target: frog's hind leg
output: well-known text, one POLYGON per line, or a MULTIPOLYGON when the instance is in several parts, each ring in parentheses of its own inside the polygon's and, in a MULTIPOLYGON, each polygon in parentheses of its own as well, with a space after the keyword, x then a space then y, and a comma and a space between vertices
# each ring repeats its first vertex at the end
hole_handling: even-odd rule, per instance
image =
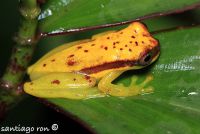
POLYGON ((50 73, 50 74, 43 76, 30 82, 25 83, 24 87, 24 91, 27 93, 37 97, 48 98, 61 98, 80 99, 85 99, 90 98, 99 97, 103 96, 103 93, 99 91, 97 87, 95 87, 96 83, 96 79, 85 75, 73 73, 50 73))
POLYGON ((141 94, 148 93, 153 91, 153 89, 152 87, 148 87, 144 88, 148 82, 152 80, 154 78, 151 76, 147 76, 147 77, 142 83, 138 84, 136 84, 137 78, 137 76, 133 76, 130 85, 127 87, 123 86, 122 84, 118 85, 112 84, 112 80, 113 81, 123 73, 125 71, 113 71, 115 72, 111 72, 107 75, 103 77, 100 81, 98 85, 98 88, 103 92, 107 94, 109 94, 113 96, 131 96, 141 94))

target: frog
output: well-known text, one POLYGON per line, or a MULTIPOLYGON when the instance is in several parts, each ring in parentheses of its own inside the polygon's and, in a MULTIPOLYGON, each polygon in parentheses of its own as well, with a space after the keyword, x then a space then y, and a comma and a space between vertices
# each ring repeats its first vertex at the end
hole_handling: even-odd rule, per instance
POLYGON ((148 66, 157 60, 160 54, 160 48, 159 41, 152 36, 144 23, 138 22, 133 22, 123 29, 114 31, 109 31, 92 36, 91 39, 85 39, 64 44, 52 50, 28 68, 28 73, 31 81, 24 84, 24 91, 29 94, 37 97, 48 98, 85 99, 106 96, 111 96, 122 97, 133 96, 141 94, 148 93, 153 91, 153 87, 150 86, 146 87, 149 82, 153 80, 153 75, 148 75, 144 81, 137 85, 138 76, 133 76, 130 85, 126 86, 122 84, 114 84, 113 81, 119 77, 123 73, 129 70, 137 70, 148 66))

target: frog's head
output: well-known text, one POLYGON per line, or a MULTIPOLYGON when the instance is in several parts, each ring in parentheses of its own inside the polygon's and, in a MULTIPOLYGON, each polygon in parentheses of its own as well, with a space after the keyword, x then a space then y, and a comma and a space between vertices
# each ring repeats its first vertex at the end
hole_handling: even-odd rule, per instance
POLYGON ((155 61, 159 56, 160 52, 160 46, 158 41, 154 38, 151 35, 148 31, 146 26, 141 23, 137 22, 134 22, 128 27, 131 28, 132 33, 131 33, 133 38, 135 39, 133 51, 134 51, 135 66, 138 66, 135 68, 142 68, 149 65, 155 61))
POLYGON ((144 45, 144 46, 141 50, 138 60, 137 61, 139 62, 137 62, 139 66, 145 66, 149 65, 158 59, 160 52, 160 46, 158 41, 151 37, 148 38, 151 38, 148 44, 144 45))

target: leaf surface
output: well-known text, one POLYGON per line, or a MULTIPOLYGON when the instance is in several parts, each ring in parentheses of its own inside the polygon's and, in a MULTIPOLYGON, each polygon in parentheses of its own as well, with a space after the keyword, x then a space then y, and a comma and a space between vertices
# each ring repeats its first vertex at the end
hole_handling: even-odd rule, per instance
POLYGON ((75 31, 79 28, 86 27, 111 24, 126 21, 134 20, 146 16, 150 17, 152 14, 156 14, 159 16, 166 13, 170 13, 171 11, 178 12, 182 11, 179 9, 186 9, 186 7, 195 8, 195 5, 199 5, 200 0, 180 0, 182 1, 174 0, 142 0, 144 1, 138 0, 48 0, 45 4, 43 8, 42 12, 39 18, 40 32, 55 33, 65 31, 75 31))

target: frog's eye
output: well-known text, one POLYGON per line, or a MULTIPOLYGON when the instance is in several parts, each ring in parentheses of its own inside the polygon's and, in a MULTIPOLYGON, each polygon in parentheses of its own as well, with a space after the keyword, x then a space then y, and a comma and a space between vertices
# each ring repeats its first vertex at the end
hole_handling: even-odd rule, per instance
POLYGON ((146 50, 145 52, 141 53, 140 58, 138 64, 139 62, 139 65, 145 66, 150 64, 151 63, 156 60, 156 57, 158 57, 160 52, 160 46, 159 45, 150 50, 146 50))
POLYGON ((153 53, 151 52, 149 52, 145 54, 140 58, 139 63, 139 64, 144 66, 147 65, 152 61, 153 57, 153 53))

